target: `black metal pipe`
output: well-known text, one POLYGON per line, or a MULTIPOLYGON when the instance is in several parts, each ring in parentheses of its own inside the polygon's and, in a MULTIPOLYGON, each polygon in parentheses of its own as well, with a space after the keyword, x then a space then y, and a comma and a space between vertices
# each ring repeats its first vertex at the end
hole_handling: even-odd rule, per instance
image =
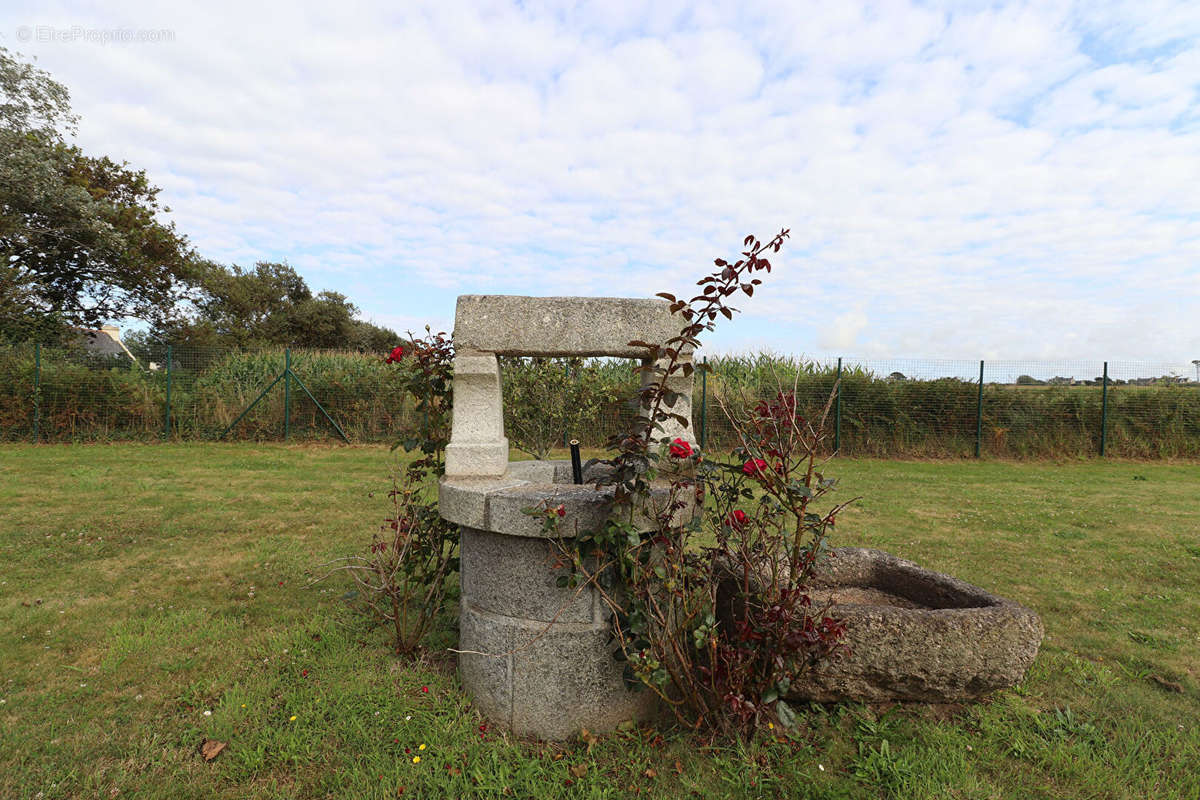
POLYGON ((580 453, 580 444, 578 439, 571 439, 569 444, 571 455, 571 460, 573 480, 574 484, 579 485, 583 483, 582 469, 580 453))

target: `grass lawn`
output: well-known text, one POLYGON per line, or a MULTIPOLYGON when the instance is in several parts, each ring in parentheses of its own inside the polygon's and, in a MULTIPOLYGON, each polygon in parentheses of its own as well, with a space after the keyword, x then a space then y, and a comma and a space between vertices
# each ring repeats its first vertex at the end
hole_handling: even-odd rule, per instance
MULTIPOLYGON (((385 447, 188 444, 0 447, 0 798, 398 797, 456 797, 1199 798, 1200 792, 1200 465, 1079 461, 1067 464, 841 461, 834 470, 847 494, 864 496, 841 520, 836 543, 879 547, 1015 599, 1040 611, 1048 634, 1026 684, 968 707, 812 707, 795 733, 703 748, 680 732, 635 729, 607 736, 593 747, 531 743, 486 730, 444 657, 415 665, 399 663, 342 599, 349 582, 340 576, 309 587, 324 561, 363 550, 384 513, 389 454, 385 447), (229 743, 216 760, 207 764, 197 750, 205 737, 229 743)), ((451 619, 434 636, 442 647, 455 641, 451 619)))

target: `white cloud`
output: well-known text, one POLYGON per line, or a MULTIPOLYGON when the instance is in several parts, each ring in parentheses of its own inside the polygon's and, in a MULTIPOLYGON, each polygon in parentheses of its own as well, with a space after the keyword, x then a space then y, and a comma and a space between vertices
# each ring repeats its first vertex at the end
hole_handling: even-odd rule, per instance
POLYGON ((318 287, 344 291, 374 319, 412 328, 422 318, 450 320, 457 292, 639 294, 686 289, 715 255, 729 255, 745 233, 792 227, 792 240, 743 318, 713 337, 714 349, 762 346, 786 353, 852 347, 871 355, 1159 357, 1184 360, 1200 356, 1200 120, 1196 88, 1200 81, 1200 7, 1193 3, 1055 4, 806 4, 580 3, 572 5, 438 2, 419 7, 354 2, 306 7, 214 3, 172 8, 130 0, 99 11, 76 2, 9 4, 0 25, 10 46, 18 25, 172 29, 175 41, 152 44, 29 43, 19 47, 71 88, 83 147, 146 167, 179 224, 205 255, 227 261, 290 260, 318 287))
POLYGON ((861 308, 834 316, 831 325, 822 333, 817 345, 827 350, 846 352, 856 352, 860 345, 859 338, 863 331, 867 329, 869 322, 868 317, 861 308))

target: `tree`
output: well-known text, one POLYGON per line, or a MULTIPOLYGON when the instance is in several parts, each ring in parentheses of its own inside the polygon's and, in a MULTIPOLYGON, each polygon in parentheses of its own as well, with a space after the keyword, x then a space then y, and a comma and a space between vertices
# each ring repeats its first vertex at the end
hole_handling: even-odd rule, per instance
POLYGON ((198 275, 199 288, 191 303, 194 312, 187 318, 168 322, 155 329, 156 338, 176 344, 198 346, 233 346, 237 347, 286 346, 387 352, 400 342, 399 335, 390 330, 356 319, 358 309, 341 293, 324 291, 314 295, 302 277, 287 263, 259 262, 251 269, 208 264, 198 275))
POLYGON ((365 321, 356 319, 349 340, 346 344, 346 348, 369 353, 386 353, 393 349, 398 343, 403 341, 396 332, 388 328, 365 321))
POLYGON ((65 139, 75 131, 76 118, 70 111, 68 91, 45 71, 17 59, 0 47, 0 336, 15 338, 43 335, 70 325, 96 326, 103 321, 131 317, 160 321, 170 315, 178 298, 193 284, 202 263, 184 237, 157 217, 170 210, 158 202, 159 189, 151 185, 144 172, 105 157, 88 156, 65 139))

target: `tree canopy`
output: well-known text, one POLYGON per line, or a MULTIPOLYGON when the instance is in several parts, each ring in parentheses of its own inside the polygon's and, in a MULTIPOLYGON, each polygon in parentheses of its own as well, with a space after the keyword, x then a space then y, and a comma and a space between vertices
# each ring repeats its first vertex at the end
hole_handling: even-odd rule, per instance
POLYGON ((303 278, 289 264, 260 262, 252 269, 208 264, 197 277, 197 290, 191 302, 193 311, 185 317, 161 323, 153 330, 156 337, 177 344, 250 347, 269 345, 286 345, 317 348, 345 348, 384 353, 398 343, 399 337, 395 332, 355 318, 359 310, 342 294, 328 290, 313 294, 303 278))
POLYGON ((88 155, 67 140, 77 130, 68 90, 45 71, 0 47, 0 340, 48 340, 64 336, 71 326, 95 327, 103 322, 134 318, 149 322, 151 335, 183 343, 240 346, 267 344, 388 351, 399 339, 394 332, 354 318, 358 309, 336 291, 313 294, 302 277, 286 264, 258 263, 253 269, 226 267, 202 259, 173 224, 160 219, 168 211, 144 171, 106 157, 88 155))
POLYGON ((106 320, 132 317, 151 320, 167 316, 178 298, 193 280, 200 261, 185 237, 158 217, 167 210, 158 201, 159 189, 151 185, 144 172, 105 157, 88 156, 64 138, 75 130, 76 117, 70 111, 68 90, 39 68, 20 62, 0 47, 0 271, 0 332, 10 338, 48 334, 67 325, 95 326, 106 320))

